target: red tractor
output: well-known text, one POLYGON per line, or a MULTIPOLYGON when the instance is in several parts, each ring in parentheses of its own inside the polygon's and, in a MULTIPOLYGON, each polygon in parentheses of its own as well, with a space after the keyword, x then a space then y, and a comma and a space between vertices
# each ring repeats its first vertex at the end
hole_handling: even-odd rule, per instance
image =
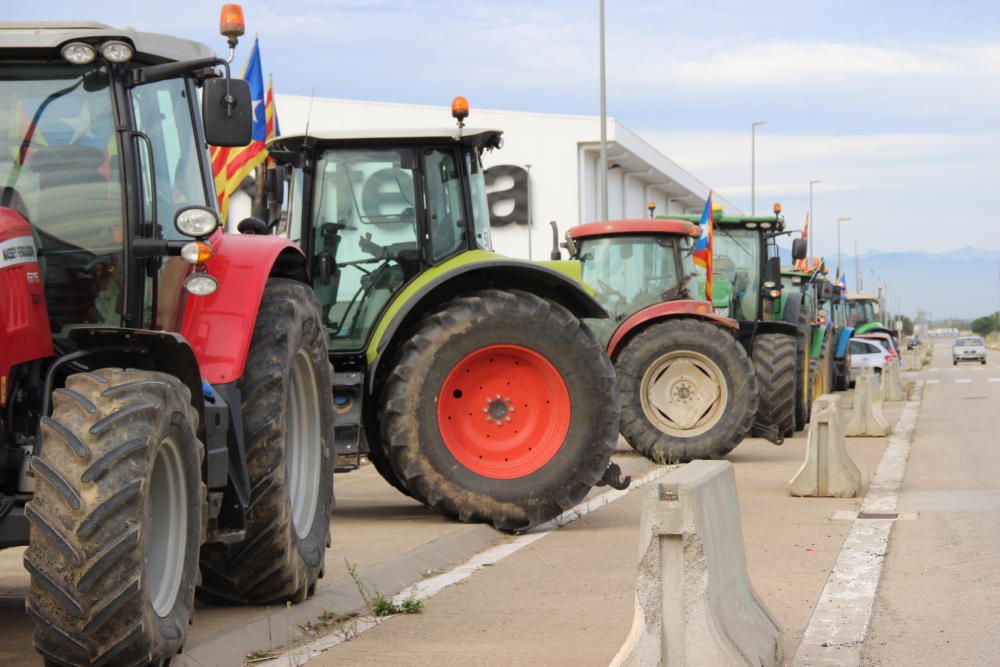
POLYGON ((700 229, 691 222, 667 219, 640 219, 590 223, 571 228, 566 235, 571 256, 582 261, 583 280, 597 290, 597 299, 611 315, 609 319, 588 321, 615 365, 622 403, 620 425, 621 433, 633 448, 654 461, 670 463, 725 456, 749 434, 757 408, 757 384, 752 362, 735 337, 739 324, 714 312, 711 303, 695 299, 695 271, 690 252, 700 229))
MULTIPOLYGON (((86 22, 2 25, 0 96, 5 103, 0 155, 0 547, 28 545, 23 562, 32 577, 26 612, 35 622, 34 647, 52 665, 164 664, 182 648, 197 589, 209 601, 268 603, 303 600, 314 591, 328 541, 334 461, 331 369, 319 307, 307 282, 306 261, 297 246, 278 237, 230 235, 220 229, 206 144, 237 146, 249 143, 252 106, 247 83, 229 78, 229 65, 204 45, 182 39, 86 22)), ((228 5, 223 20, 231 48, 242 31, 242 11, 228 5)))

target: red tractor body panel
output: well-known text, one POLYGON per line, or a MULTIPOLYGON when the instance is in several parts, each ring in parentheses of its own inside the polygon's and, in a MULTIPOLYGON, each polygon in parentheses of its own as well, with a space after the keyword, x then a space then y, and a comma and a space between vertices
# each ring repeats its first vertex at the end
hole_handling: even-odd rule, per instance
POLYGON ((608 355, 613 358, 621 344, 633 331, 653 321, 674 317, 692 317, 713 322, 736 331, 739 327, 735 320, 716 314, 709 302, 696 300, 676 300, 653 305, 639 311, 630 316, 616 329, 609 342, 606 350, 608 355))
POLYGON ((289 249, 301 256, 301 250, 291 241, 275 236, 261 235, 225 234, 218 232, 209 240, 214 250, 213 257, 205 263, 205 269, 220 283, 217 291, 207 296, 193 296, 186 293, 181 333, 191 346, 197 359, 202 377, 211 384, 225 384, 233 382, 242 376, 263 292, 273 266, 281 253, 289 249))
POLYGON ((567 231, 567 236, 573 239, 581 239, 591 237, 623 235, 628 234, 640 234, 645 235, 660 234, 686 236, 697 238, 700 233, 698 225, 682 220, 641 218, 590 223, 574 226, 567 231))
POLYGON ((41 273, 30 225, 19 213, 10 208, 0 207, 0 406, 6 405, 9 386, 9 370, 17 364, 54 355, 54 353, 41 273))

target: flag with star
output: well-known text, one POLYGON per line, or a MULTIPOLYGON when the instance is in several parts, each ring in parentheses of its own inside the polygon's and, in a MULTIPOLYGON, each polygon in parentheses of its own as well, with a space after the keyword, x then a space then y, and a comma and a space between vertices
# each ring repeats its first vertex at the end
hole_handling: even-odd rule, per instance
POLYGON ((229 201, 231 196, 250 173, 267 159, 268 155, 265 145, 267 140, 276 136, 277 120, 270 81, 266 91, 263 80, 259 43, 256 39, 242 77, 249 83, 252 103, 252 134, 251 141, 246 147, 211 147, 211 160, 220 214, 223 220, 227 220, 229 201))

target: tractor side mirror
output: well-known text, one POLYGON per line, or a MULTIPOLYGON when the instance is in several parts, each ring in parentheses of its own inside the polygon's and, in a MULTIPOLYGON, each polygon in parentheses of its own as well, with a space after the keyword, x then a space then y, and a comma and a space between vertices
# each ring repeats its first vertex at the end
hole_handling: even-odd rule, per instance
POLYGON ((808 249, 806 239, 800 238, 792 240, 792 256, 793 260, 798 260, 805 259, 808 249))
POLYGON ((819 299, 824 302, 831 301, 834 295, 834 290, 833 285, 829 282, 824 281, 824 282, 820 284, 819 293, 819 299))
POLYGON ((202 92, 202 114, 206 141, 211 145, 225 147, 237 147, 249 145, 252 137, 252 103, 249 83, 241 79, 214 78, 205 80, 202 92))

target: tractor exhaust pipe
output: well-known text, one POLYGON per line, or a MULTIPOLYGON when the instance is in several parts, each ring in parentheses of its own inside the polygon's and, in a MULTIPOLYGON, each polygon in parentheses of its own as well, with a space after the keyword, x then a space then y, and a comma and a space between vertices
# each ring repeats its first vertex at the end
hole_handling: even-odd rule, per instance
POLYGON ((553 220, 549 222, 552 232, 552 249, 550 253, 550 260, 557 261, 561 259, 561 253, 559 247, 559 232, 557 222, 553 220))

